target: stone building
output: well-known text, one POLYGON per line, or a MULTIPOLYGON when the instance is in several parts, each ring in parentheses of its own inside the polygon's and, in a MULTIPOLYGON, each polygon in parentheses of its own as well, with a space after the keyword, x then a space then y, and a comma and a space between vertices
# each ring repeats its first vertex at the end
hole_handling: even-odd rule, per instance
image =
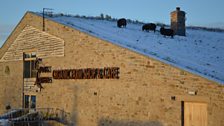
MULTIPOLYGON (((68 113, 71 122, 77 126, 128 126, 132 125, 143 126, 224 126, 224 88, 223 84, 208 79, 199 75, 179 68, 162 61, 129 49, 117 45, 106 40, 107 36, 101 38, 93 35, 97 31, 93 31, 84 27, 81 19, 76 20, 70 19, 67 23, 63 22, 66 18, 45 19, 45 31, 42 31, 43 21, 41 15, 31 12, 27 12, 0 50, 0 114, 6 113, 6 106, 13 108, 48 108, 57 108, 68 113)), ((118 30, 123 33, 123 28, 118 30)), ((127 40, 123 37, 122 41, 127 40)))
POLYGON ((171 12, 171 29, 173 29, 176 35, 184 36, 186 35, 185 20, 186 22, 185 14, 186 14, 185 12, 180 10, 180 7, 177 7, 175 11, 171 12))

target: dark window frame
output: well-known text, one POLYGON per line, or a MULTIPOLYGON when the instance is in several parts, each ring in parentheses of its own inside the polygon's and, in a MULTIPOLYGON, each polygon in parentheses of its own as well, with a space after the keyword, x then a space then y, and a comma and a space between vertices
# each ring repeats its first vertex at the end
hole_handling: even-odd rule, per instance
POLYGON ((36 59, 36 53, 32 52, 33 53, 24 53, 24 78, 36 78, 37 73, 36 66, 35 67, 36 63, 35 65, 36 59))
POLYGON ((24 106, 25 108, 29 108, 29 104, 30 106, 29 102, 29 98, 30 96, 29 95, 25 95, 24 98, 24 106))

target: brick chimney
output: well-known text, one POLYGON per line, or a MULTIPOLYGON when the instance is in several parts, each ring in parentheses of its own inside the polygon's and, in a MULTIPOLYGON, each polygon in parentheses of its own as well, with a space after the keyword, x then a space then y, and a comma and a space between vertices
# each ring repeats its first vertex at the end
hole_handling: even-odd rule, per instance
POLYGON ((171 29, 173 29, 175 33, 175 35, 185 36, 186 34, 185 19, 186 21, 185 15, 186 13, 185 12, 180 10, 180 7, 176 7, 176 10, 170 13, 171 17, 171 29))

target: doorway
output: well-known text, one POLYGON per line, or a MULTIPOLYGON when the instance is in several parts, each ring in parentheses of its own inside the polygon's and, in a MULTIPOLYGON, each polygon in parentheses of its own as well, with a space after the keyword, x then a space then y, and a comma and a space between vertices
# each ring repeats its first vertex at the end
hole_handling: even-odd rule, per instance
POLYGON ((207 126, 207 105, 206 103, 192 102, 182 102, 182 126, 207 126))

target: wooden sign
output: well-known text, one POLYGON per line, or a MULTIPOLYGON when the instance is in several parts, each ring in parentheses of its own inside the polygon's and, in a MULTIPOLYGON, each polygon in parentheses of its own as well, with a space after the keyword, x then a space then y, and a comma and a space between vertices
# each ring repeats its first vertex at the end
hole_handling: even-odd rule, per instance
POLYGON ((38 79, 37 77, 37 82, 38 84, 45 83, 52 83, 52 78, 50 77, 39 77, 38 79))
POLYGON ((58 70, 54 70, 53 73, 53 78, 56 79, 119 79, 119 67, 106 67, 104 68, 94 68, 78 69, 72 69, 58 70))
POLYGON ((39 67, 38 72, 41 73, 47 73, 51 72, 51 66, 45 66, 43 67, 39 67))

